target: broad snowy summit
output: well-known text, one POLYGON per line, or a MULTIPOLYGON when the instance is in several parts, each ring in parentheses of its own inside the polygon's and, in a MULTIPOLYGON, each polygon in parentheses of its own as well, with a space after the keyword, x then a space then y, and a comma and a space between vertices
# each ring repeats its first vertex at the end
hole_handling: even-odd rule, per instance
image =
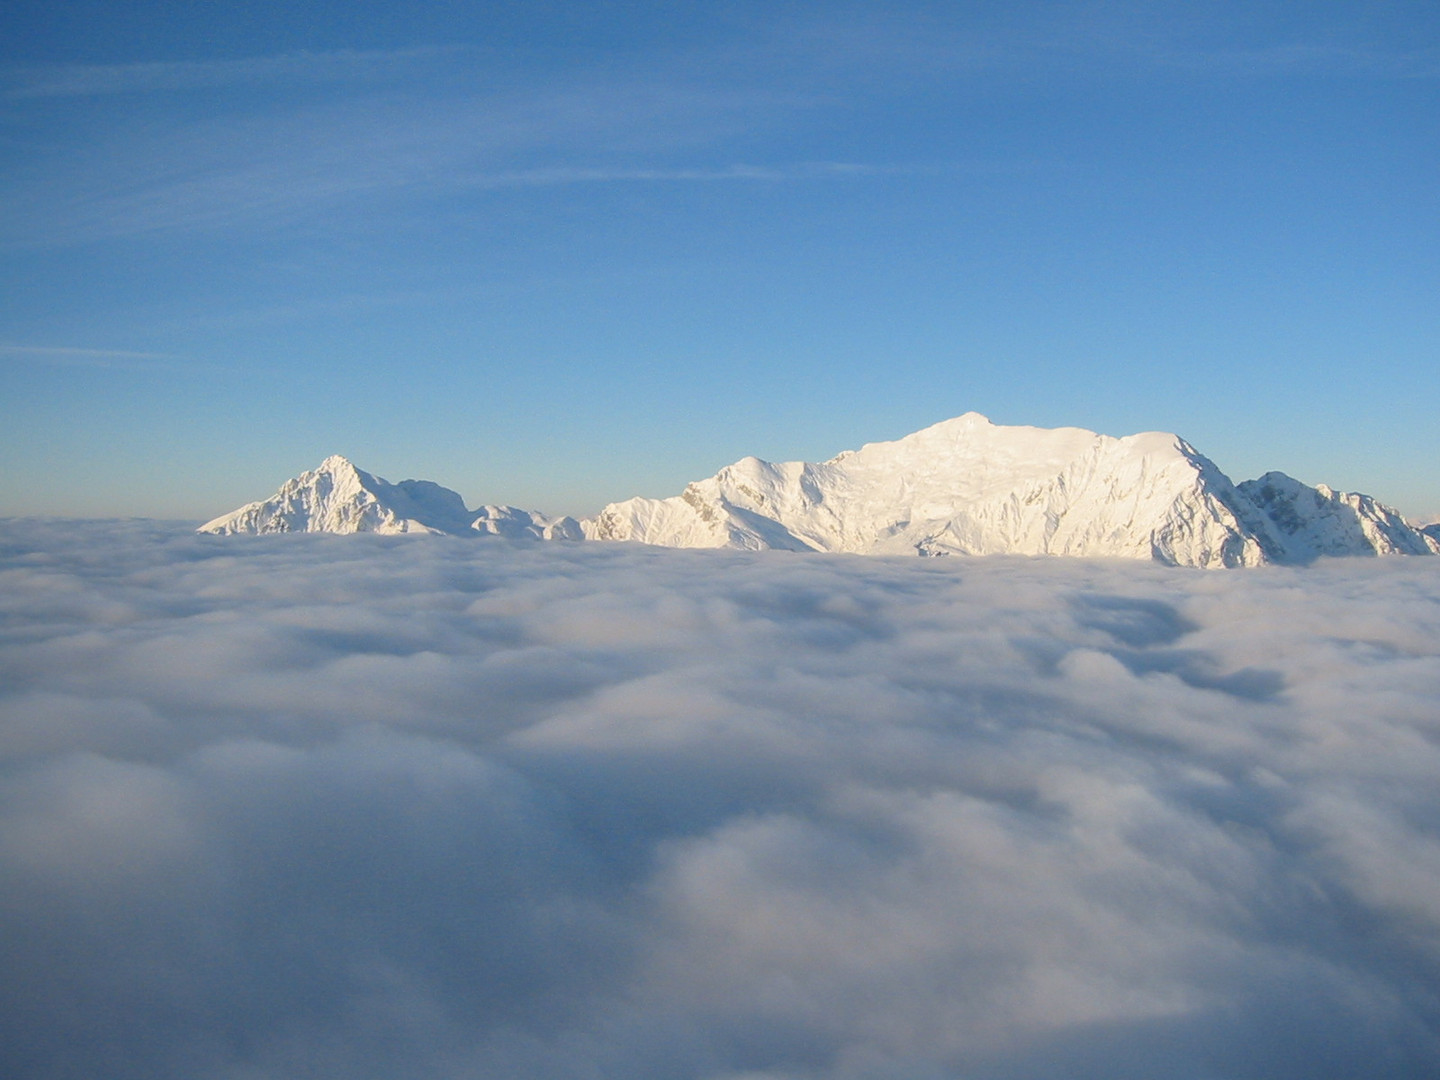
POLYGON ((467 510, 459 494, 430 482, 407 480, 393 486, 336 457, 290 481, 268 500, 251 504, 201 527, 204 532, 358 531, 504 535, 516 538, 634 541, 663 546, 932 555, 1016 554, 1120 557, 1207 568, 1310 562, 1318 556, 1440 554, 1440 528, 1421 528, 1368 496, 1309 486, 1276 471, 1237 485, 1191 445, 1173 433, 1149 432, 1117 438, 1082 429, 1002 426, 973 411, 891 442, 872 443, 822 462, 772 463, 748 456, 667 499, 635 498, 609 505, 584 523, 504 506, 467 510))
POLYGON ((1266 561, 1264 541, 1248 533, 1227 501, 1234 490, 1216 468, 1173 434, 1148 433, 1117 439, 1076 428, 1000 427, 973 411, 892 442, 872 443, 820 463, 771 463, 747 457, 667 500, 635 499, 607 506, 587 528, 587 535, 602 539, 634 539, 671 546, 768 547, 859 553, 983 554, 1004 553, 1135 557, 1192 565, 1253 565, 1266 561))

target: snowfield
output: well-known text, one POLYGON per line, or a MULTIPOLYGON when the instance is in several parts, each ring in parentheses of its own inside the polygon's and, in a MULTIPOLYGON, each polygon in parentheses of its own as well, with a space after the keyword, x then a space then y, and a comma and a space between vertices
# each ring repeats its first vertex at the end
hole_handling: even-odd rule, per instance
POLYGON ((1440 559, 1337 559, 1223 575, 1123 559, 926 559, 371 535, 210 536, 151 522, 9 521, 0 522, 0 1075, 150 1080, 345 1078, 826 1080, 1432 1077, 1440 1070, 1440 559))
POLYGON ((1211 461, 1173 433, 1147 432, 1118 439, 1082 429, 1000 426, 973 411, 891 442, 872 443, 822 462, 772 463, 748 456, 669 499, 637 498, 608 505, 585 522, 500 505, 467 510, 460 494, 428 481, 389 482, 365 472, 338 454, 285 483, 275 494, 203 524, 199 531, 224 535, 288 532, 432 533, 519 539, 633 541, 667 547, 807 551, 889 555, 1038 555, 1130 558, 1181 566, 1226 568, 1308 563, 1321 556, 1440 555, 1440 530, 1418 526, 1370 496, 1308 486, 1278 471, 1235 486, 1211 461))

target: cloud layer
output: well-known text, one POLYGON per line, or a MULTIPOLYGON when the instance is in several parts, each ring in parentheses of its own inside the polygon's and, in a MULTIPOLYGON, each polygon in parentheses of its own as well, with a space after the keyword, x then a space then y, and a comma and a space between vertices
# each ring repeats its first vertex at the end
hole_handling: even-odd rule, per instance
POLYGON ((28 1077, 531 1077, 884 1078, 1430 1076, 1440 1050, 1440 560, 1352 560, 1296 570, 1213 573, 1066 560, 897 560, 327 535, 212 539, 149 523, 7 522, 0 538, 0 1073, 28 1077))

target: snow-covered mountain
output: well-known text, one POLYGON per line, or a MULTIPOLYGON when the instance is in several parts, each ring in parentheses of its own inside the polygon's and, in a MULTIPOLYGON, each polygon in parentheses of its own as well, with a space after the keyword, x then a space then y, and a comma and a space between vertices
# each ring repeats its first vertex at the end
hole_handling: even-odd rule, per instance
POLYGON ((269 499, 251 503, 205 524, 198 531, 219 534, 287 532, 485 534, 518 538, 583 540, 581 525, 572 517, 550 518, 538 513, 507 506, 486 506, 469 511, 458 493, 429 481, 406 480, 394 485, 357 468, 343 456, 330 456, 317 468, 288 481, 269 499))
POLYGON ((1277 472, 1237 487, 1211 462, 1176 435, 1151 432, 1118 439, 1075 428, 999 427, 977 413, 968 413, 893 442, 873 443, 821 463, 771 463, 748 457, 666 499, 637 498, 608 506, 584 525, 587 537, 683 547, 775 548, 863 553, 980 554, 1006 553, 1128 557, 1198 567, 1251 566, 1275 562, 1303 562, 1321 554, 1440 553, 1440 544, 1370 498, 1310 488, 1277 472))
POLYGON ((1238 488, 1254 505, 1263 510, 1279 538, 1283 551, 1282 562, 1306 562, 1323 555, 1378 554, 1440 554, 1440 530, 1410 523, 1395 510, 1363 494, 1337 492, 1322 484, 1312 488, 1280 472, 1270 472, 1258 479, 1241 483, 1238 488))
POLYGON ((973 411, 892 442, 871 443, 821 463, 770 463, 750 456, 666 499, 634 498, 610 505, 584 523, 502 505, 468 510, 458 493, 422 480, 388 484, 338 456, 288 482, 269 500, 253 503, 202 526, 201 532, 246 533, 294 531, 489 534, 516 538, 633 541, 665 546, 900 554, 1010 554, 1124 557, 1206 568, 1308 562, 1321 555, 1440 554, 1440 527, 1421 528, 1367 496, 1311 487, 1276 471, 1235 486, 1212 462, 1174 434, 1152 432, 1116 438, 1081 429, 998 426, 973 411))

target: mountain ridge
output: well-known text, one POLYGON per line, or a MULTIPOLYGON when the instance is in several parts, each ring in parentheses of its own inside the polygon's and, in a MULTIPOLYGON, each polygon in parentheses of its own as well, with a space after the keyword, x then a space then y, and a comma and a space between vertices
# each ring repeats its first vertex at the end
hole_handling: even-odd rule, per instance
POLYGON ((358 468, 342 455, 330 455, 318 467, 288 481, 270 498, 250 503, 201 525, 197 532, 226 535, 289 532, 374 533, 387 534, 420 533, 447 535, 498 535, 518 539, 584 539, 579 522, 569 517, 555 518, 509 506, 485 505, 469 511, 459 493, 427 480, 406 480, 393 484, 358 468))
POLYGON ((237 533, 303 531, 498 535, 512 538, 642 542, 663 546, 892 554, 953 555, 1009 554, 1120 557, 1207 568, 1303 563, 1335 555, 1440 554, 1440 526, 1419 527, 1369 496, 1306 485, 1278 471, 1237 485, 1182 437, 1161 431, 1114 437, 1072 427, 1050 429, 999 425, 972 411, 892 441, 865 444, 822 462, 779 462, 746 456, 667 499, 639 497, 612 503, 584 522, 501 505, 468 510, 459 494, 427 481, 407 480, 395 485, 360 470, 338 455, 288 482, 269 499, 251 503, 200 527, 200 532, 237 533))

